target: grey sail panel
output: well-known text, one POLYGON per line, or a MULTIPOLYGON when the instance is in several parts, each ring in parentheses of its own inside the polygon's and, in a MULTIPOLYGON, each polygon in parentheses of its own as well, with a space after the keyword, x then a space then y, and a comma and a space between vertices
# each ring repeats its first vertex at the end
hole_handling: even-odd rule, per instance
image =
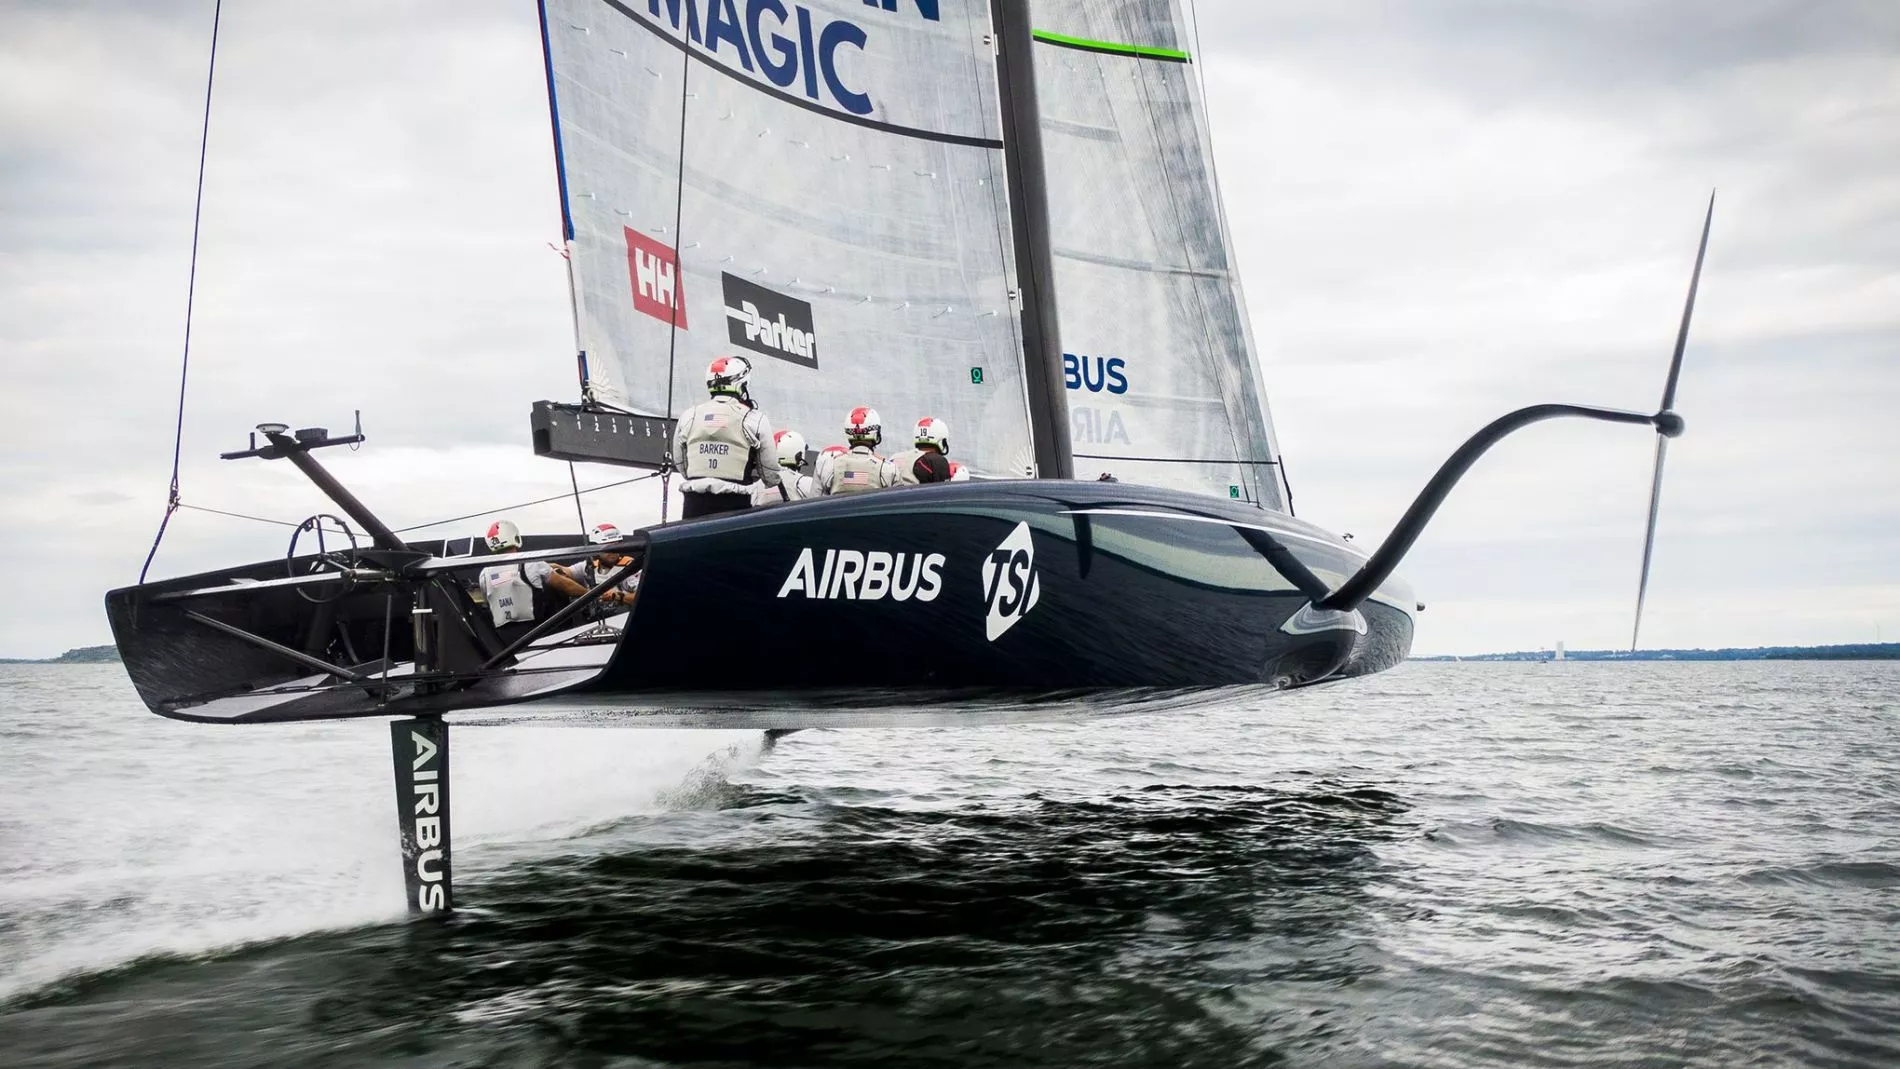
POLYGON ((1205 116, 1180 10, 1174 0, 1033 0, 1037 76, 1057 285, 1057 302, 1077 477, 1106 472, 1124 480, 1251 500, 1276 510, 1286 508, 1265 393, 1215 177, 1205 116))
POLYGON ((879 408, 892 444, 926 414, 951 421, 953 456, 984 474, 1028 474, 1033 461, 1020 340, 987 4, 976 0, 903 0, 888 11, 856 0, 636 0, 546 0, 545 20, 581 339, 596 394, 636 413, 669 415, 704 396, 703 368, 715 356, 738 353, 754 362, 753 392, 776 426, 799 429, 815 446, 838 440, 845 413, 860 403, 879 408))

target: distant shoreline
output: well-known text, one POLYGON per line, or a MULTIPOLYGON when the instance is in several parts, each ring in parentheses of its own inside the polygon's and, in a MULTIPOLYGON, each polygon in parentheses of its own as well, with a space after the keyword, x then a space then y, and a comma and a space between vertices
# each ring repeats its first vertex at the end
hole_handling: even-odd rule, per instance
MULTIPOLYGON (((1858 643, 1820 646, 1699 649, 1600 650, 1564 651, 1565 661, 1737 661, 1844 660, 1900 660, 1900 643, 1858 643)), ((1410 660, 1438 662, 1505 661, 1514 662, 1555 660, 1552 649, 1469 655, 1414 656, 1410 660)))
POLYGON ((98 664, 121 663, 121 657, 115 646, 111 645, 82 647, 69 650, 56 657, 37 659, 0 658, 0 664, 98 664))

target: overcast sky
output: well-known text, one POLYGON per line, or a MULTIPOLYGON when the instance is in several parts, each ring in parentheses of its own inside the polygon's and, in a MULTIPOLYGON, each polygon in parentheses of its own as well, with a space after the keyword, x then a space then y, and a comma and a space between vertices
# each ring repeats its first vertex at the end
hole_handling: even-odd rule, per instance
MULTIPOLYGON (((1680 404, 1690 431, 1673 445, 1644 645, 1720 646, 1900 639, 1900 7, 1891 0, 1708 0, 1560 2, 1200 0, 1201 52, 1222 183, 1298 514, 1374 545, 1449 451, 1495 414, 1554 399, 1648 409, 1658 399, 1709 188, 1721 189, 1680 404)), ((572 342, 533 0, 233 1, 225 9, 210 147, 182 484, 187 503, 295 521, 326 506, 288 467, 216 460, 260 420, 342 427, 362 407, 371 444, 325 460, 397 527, 565 490, 567 467, 533 457, 526 438, 529 401, 573 394, 572 342)), ((0 8, 0 322, 6 450, 0 464, 0 567, 13 609, 0 620, 0 655, 36 656, 109 639, 100 596, 134 579, 166 500, 211 0, 11 2, 0 8)), ((1425 653, 1627 643, 1654 439, 1636 428, 1548 425, 1517 436, 1468 477, 1402 569, 1428 604, 1414 649, 1425 653)), ((187 511, 175 520, 153 570, 167 576, 281 555, 288 530, 187 511)), ((588 516, 632 525, 657 513, 651 485, 599 495, 588 516)), ((528 525, 567 529, 571 502, 510 513, 528 525)), ((588 485, 628 474, 595 468, 588 485)))

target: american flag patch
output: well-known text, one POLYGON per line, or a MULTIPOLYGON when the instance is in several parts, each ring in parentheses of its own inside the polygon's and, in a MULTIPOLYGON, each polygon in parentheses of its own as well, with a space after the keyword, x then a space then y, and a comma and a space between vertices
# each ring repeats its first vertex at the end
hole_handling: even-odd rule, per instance
POLYGON ((843 476, 842 481, 846 484, 862 484, 868 482, 868 474, 860 471, 847 471, 843 476))
POLYGON ((729 420, 725 413, 717 411, 709 411, 702 416, 702 424, 715 429, 724 429, 728 424, 729 420))

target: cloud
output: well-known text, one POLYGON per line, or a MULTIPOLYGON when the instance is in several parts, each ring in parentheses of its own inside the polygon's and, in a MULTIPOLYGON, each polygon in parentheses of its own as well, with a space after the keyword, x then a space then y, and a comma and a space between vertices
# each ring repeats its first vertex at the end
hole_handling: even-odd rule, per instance
MULTIPOLYGON (((1224 193, 1299 512, 1371 545, 1463 437, 1512 406, 1556 399, 1645 408, 1658 397, 1708 188, 1722 188, 1681 401, 1691 432, 1672 446, 1647 637, 1664 646, 1848 640, 1900 629, 1900 567, 1889 550, 1900 510, 1891 428, 1900 395, 1900 8, 1890 3, 1413 3, 1403 0, 1287 5, 1199 0, 1201 62, 1224 193)), ((573 395, 570 329, 543 81, 534 6, 509 0, 307 4, 260 0, 225 8, 208 160, 181 482, 187 502, 290 521, 329 507, 282 465, 215 460, 261 419, 344 427, 361 408, 371 444, 333 462, 397 526, 565 491, 567 468, 528 455, 527 401, 573 395)), ((7 428, 0 494, 24 521, 0 529, 0 570, 33 610, 0 623, 0 654, 40 654, 106 638, 98 587, 132 580, 163 507, 170 465, 210 6, 209 2, 16 4, 0 19, 0 414, 7 428)), ((1427 602, 1420 652, 1618 644, 1628 632, 1653 442, 1636 429, 1548 425, 1499 447, 1460 488, 1404 567, 1427 602)), ((282 554, 287 530, 190 511, 175 519, 157 570, 175 574, 282 554)), ((653 515, 657 498, 642 485, 588 507, 625 526, 653 515)), ((566 529, 572 505, 556 501, 517 518, 566 529)))
MULTIPOLYGON (((1638 409, 1656 404, 1709 187, 1722 189, 1680 400, 1691 433, 1672 445, 1646 639, 1659 645, 1748 644, 1748 627, 1808 642, 1867 638, 1900 571, 1883 552, 1900 500, 1886 418, 1900 392, 1900 62, 1899 10, 1885 4, 1503 5, 1499 4, 1199 5, 1216 150, 1283 445, 1302 514, 1374 541, 1463 436, 1512 406, 1559 399, 1638 409), (1757 599, 1752 612, 1717 617, 1694 606, 1736 603, 1744 586, 1757 599), (1871 592, 1837 613, 1811 609, 1859 583, 1871 592)), ((1647 435, 1617 428, 1545 425, 1499 446, 1459 488, 1403 568, 1434 608, 1421 623, 1421 651, 1473 651, 1568 637, 1573 647, 1627 642, 1653 446, 1647 435)))

